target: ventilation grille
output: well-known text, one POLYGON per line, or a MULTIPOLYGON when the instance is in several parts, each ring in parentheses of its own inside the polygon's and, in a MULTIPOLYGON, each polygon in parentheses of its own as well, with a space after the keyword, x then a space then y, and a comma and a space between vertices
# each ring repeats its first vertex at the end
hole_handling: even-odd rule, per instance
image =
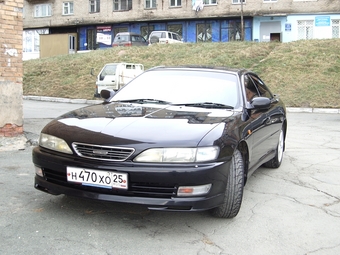
POLYGON ((134 152, 135 150, 132 148, 115 147, 105 146, 87 144, 79 143, 73 143, 72 146, 76 153, 81 157, 100 160, 113 161, 124 161, 130 157, 134 152))

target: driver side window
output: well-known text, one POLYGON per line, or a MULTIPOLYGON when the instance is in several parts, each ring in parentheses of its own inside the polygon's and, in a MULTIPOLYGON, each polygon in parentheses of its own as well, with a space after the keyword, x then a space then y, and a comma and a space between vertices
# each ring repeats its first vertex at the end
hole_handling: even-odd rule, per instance
POLYGON ((270 98, 271 99, 273 97, 271 93, 267 87, 262 80, 258 77, 254 75, 250 74, 250 77, 253 82, 253 83, 257 90, 259 96, 264 97, 270 98))
POLYGON ((256 87, 253 81, 250 77, 249 75, 245 75, 244 78, 244 84, 245 88, 246 96, 247 101, 249 102, 255 97, 256 97, 260 96, 256 87))

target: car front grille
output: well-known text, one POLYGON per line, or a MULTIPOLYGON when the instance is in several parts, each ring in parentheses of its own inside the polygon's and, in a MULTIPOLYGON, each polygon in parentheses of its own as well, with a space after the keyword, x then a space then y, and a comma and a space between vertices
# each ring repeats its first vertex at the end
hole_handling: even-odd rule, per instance
POLYGON ((61 172, 52 170, 47 168, 43 168, 44 172, 45 179, 49 182, 53 183, 67 187, 93 192, 103 194, 129 196, 141 197, 158 198, 171 198, 177 194, 177 188, 175 185, 171 185, 159 183, 146 183, 130 182, 129 185, 128 190, 114 189, 108 189, 96 187, 84 186, 77 184, 67 182, 66 173, 61 172))
POLYGON ((76 153, 81 157, 100 160, 113 161, 124 161, 128 158, 133 154, 135 150, 133 148, 115 147, 96 145, 80 143, 73 143, 72 146, 76 153))

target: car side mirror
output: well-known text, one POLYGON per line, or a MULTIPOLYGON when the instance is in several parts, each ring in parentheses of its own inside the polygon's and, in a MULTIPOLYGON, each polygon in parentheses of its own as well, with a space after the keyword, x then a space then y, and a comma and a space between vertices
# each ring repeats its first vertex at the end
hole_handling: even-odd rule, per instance
POLYGON ((111 102, 110 101, 113 97, 115 95, 115 91, 111 90, 109 90, 103 89, 102 91, 101 89, 100 96, 102 98, 103 98, 105 103, 111 102))
POLYGON ((256 97, 252 99, 250 103, 251 107, 251 109, 257 109, 259 110, 266 109, 270 108, 271 102, 271 100, 269 98, 265 97, 256 97))

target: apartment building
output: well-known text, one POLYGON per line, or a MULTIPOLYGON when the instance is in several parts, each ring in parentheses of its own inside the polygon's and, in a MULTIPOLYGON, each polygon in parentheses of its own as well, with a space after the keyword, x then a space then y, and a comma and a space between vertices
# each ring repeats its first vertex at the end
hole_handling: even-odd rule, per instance
POLYGON ((77 51, 90 50, 111 47, 114 36, 119 32, 128 31, 142 34, 146 39, 152 30, 167 30, 175 32, 181 35, 184 42, 190 43, 203 42, 225 42, 241 40, 265 42, 276 40, 283 42, 305 39, 340 38, 340 0, 75 0, 25 0, 23 13, 24 33, 24 43, 23 47, 24 59, 39 57, 39 48, 40 42, 39 38, 41 34, 63 34, 69 35, 68 46, 70 54, 77 51))

